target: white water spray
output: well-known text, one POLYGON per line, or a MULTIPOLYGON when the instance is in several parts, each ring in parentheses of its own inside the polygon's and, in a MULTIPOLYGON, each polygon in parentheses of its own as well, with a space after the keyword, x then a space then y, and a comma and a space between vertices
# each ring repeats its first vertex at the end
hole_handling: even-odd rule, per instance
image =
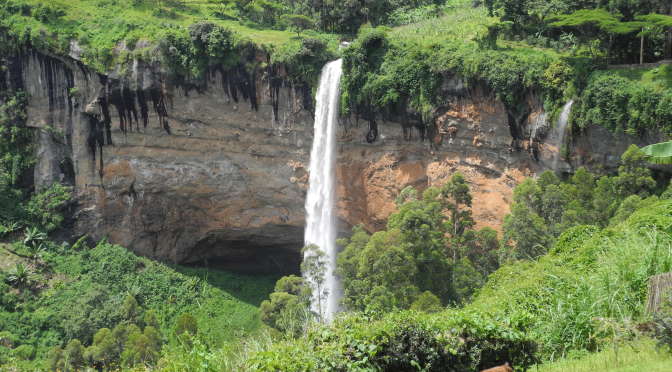
MULTIPOLYGON (((332 319, 334 314, 338 309, 342 290, 334 271, 336 264, 337 247, 335 243, 336 237, 336 224, 334 212, 335 196, 335 185, 336 130, 340 97, 340 80, 342 72, 342 59, 326 64, 322 71, 316 98, 316 106, 314 128, 314 137, 309 167, 310 173, 309 187, 305 206, 307 214, 307 220, 304 239, 306 245, 315 244, 325 253, 326 268, 324 286, 325 298, 314 291, 311 301, 312 310, 320 314, 320 318, 328 322, 332 319)), ((314 278, 306 277, 309 282, 314 283, 314 278)))
POLYGON ((569 119, 574 101, 570 100, 564 105, 559 117, 557 124, 554 130, 552 138, 557 149, 557 151, 554 155, 553 162, 553 169, 556 173, 558 170, 558 165, 560 158, 565 137, 566 131, 568 125, 569 119))

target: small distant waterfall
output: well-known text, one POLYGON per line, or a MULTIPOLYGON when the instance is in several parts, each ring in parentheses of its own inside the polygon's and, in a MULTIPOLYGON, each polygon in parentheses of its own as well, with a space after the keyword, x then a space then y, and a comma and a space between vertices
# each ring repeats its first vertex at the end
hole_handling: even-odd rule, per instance
POLYGON ((558 170, 558 164, 561 156, 562 148, 564 144, 565 137, 566 131, 568 125, 569 119, 574 101, 570 100, 564 105, 559 117, 556 127, 554 129, 552 139, 557 149, 553 159, 553 170, 557 172, 558 170))
MULTIPOLYGON (((309 187, 305 207, 307 212, 305 234, 305 245, 315 244, 325 253, 326 269, 324 287, 326 298, 322 300, 320 305, 320 294, 314 293, 311 301, 313 311, 321 313, 321 317, 326 321, 330 321, 338 308, 342 290, 334 272, 336 261, 337 248, 335 243, 336 237, 336 224, 334 212, 335 196, 335 185, 336 131, 340 98, 340 90, 339 85, 342 72, 342 60, 338 59, 329 63, 323 68, 316 97, 316 106, 314 128, 314 137, 309 167, 310 173, 309 187)), ((314 283, 314 278, 306 277, 309 282, 314 283)))

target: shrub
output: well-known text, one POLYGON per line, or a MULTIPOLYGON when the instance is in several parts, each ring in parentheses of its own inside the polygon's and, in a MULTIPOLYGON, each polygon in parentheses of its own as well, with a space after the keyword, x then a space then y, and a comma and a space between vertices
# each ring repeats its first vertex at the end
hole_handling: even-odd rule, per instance
POLYGON ((585 128, 591 125, 596 125, 604 127, 616 133, 626 133, 634 135, 641 135, 648 132, 662 132, 666 134, 672 133, 671 121, 672 117, 669 110, 672 105, 672 91, 660 91, 648 85, 643 85, 639 82, 632 81, 618 75, 606 73, 595 73, 590 79, 586 88, 582 93, 572 115, 573 121, 581 128, 585 128))
POLYGON ((333 327, 315 329, 299 340, 273 345, 267 350, 254 354, 248 362, 250 368, 261 371, 278 371, 326 370, 339 371, 365 370, 411 371, 415 370, 438 371, 456 371, 475 370, 509 361, 519 368, 524 368, 533 362, 534 344, 521 333, 511 329, 491 318, 472 313, 451 311, 437 314, 425 314, 413 312, 398 312, 389 314, 375 321, 362 315, 349 315, 338 320, 333 327))
POLYGON ((13 350, 13 355, 18 358, 22 360, 30 360, 34 358, 35 354, 35 349, 33 346, 29 345, 20 345, 13 350))
POLYGON ((315 37, 309 37, 285 44, 272 54, 271 58, 271 62, 275 64, 281 64, 286 67, 289 80, 295 83, 307 83, 311 86, 316 86, 323 66, 329 61, 335 59, 335 53, 330 50, 326 41, 315 37))
POLYGON ((270 299, 262 302, 260 308, 260 312, 261 320, 268 325, 280 331, 293 336, 297 336, 302 332, 307 321, 312 317, 310 313, 310 302, 311 290, 305 283, 304 279, 295 275, 291 275, 279 279, 275 287, 275 291, 270 294, 270 299))
POLYGON ((179 338, 186 336, 190 337, 195 336, 198 332, 198 326, 195 318, 191 314, 187 313, 182 313, 177 319, 174 331, 175 336, 179 338))
POLYGON ((658 341, 658 346, 667 349, 667 351, 672 352, 672 291, 668 291, 666 301, 664 301, 659 311, 654 314, 654 331, 655 337, 658 341))
POLYGON ((429 291, 425 291, 418 296, 416 300, 412 303, 410 309, 412 310, 430 313, 440 312, 443 308, 443 307, 439 298, 430 292, 429 291))

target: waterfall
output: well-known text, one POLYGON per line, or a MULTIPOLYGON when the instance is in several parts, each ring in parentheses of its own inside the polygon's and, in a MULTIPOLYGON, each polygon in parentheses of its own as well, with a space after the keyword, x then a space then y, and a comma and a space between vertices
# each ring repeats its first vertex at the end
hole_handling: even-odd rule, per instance
MULTIPOLYGON (((311 301, 312 310, 320 314, 320 318, 330 322, 338 308, 342 290, 334 272, 336 261, 337 248, 335 243, 336 237, 336 224, 334 212, 335 196, 335 181, 336 131, 340 98, 340 92, 339 85, 342 72, 342 59, 328 63, 322 70, 316 98, 316 106, 314 128, 314 136, 309 168, 310 172, 309 187, 305 206, 307 215, 304 241, 306 245, 315 244, 325 255, 326 269, 322 294, 314 289, 311 301)), ((313 287, 316 281, 307 274, 307 280, 313 287)), ((304 260, 311 257, 311 253, 307 251, 304 255, 304 260)))
POLYGON ((563 107, 561 112, 556 126, 552 137, 557 150, 553 158, 553 169, 556 173, 558 170, 558 165, 564 143, 566 131, 569 120, 569 118, 574 101, 570 99, 563 107))

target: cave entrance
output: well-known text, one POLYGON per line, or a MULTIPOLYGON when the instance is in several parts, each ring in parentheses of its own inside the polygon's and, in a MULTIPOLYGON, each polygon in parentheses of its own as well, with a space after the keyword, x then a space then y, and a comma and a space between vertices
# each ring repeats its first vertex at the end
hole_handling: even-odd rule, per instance
POLYGON ((283 276, 292 274, 300 275, 300 265, 302 260, 301 243, 292 243, 280 242, 276 244, 260 244, 251 240, 230 240, 219 237, 210 237, 198 242, 190 259, 185 264, 244 274, 254 274, 283 276))

